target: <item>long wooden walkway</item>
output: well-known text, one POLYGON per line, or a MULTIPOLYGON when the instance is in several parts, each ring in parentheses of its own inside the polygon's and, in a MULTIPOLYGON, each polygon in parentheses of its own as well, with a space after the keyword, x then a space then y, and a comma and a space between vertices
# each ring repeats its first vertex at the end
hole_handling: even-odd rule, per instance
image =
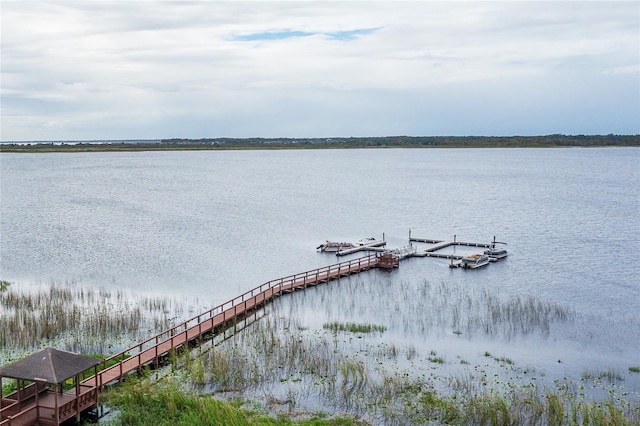
POLYGON ((115 381, 121 381, 129 374, 147 365, 158 365, 160 359, 167 355, 172 351, 203 340, 205 337, 223 330, 229 325, 237 322, 276 297, 286 293, 378 267, 381 257, 378 253, 316 269, 267 282, 229 301, 209 310, 110 357, 103 361, 103 369, 97 373, 97 377, 91 376, 81 383, 96 383, 99 389, 115 381), (114 365, 107 367, 113 361, 118 362, 114 365))

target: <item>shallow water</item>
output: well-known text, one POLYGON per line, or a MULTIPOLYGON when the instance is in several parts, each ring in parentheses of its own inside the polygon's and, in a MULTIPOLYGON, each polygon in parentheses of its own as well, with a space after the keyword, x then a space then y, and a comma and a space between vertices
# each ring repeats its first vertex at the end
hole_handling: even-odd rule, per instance
POLYGON ((88 286, 132 289, 157 294, 197 297, 203 306, 213 306, 269 280, 344 260, 314 250, 325 239, 353 241, 366 237, 387 238, 390 247, 406 246, 410 229, 413 237, 488 242, 495 236, 508 244, 509 258, 476 271, 449 269, 447 259, 411 258, 393 272, 371 271, 348 280, 363 283, 348 291, 336 284, 290 297, 293 312, 314 326, 325 320, 380 322, 390 328, 385 338, 426 350, 435 349, 449 359, 464 358, 481 362, 485 351, 512 358, 517 363, 548 371, 549 376, 579 375, 586 370, 614 369, 625 375, 625 386, 638 389, 639 377, 628 372, 628 367, 640 365, 640 239, 640 150, 636 148, 571 149, 411 149, 289 151, 0 154, 0 278, 25 284, 72 281, 88 286), (450 286, 453 296, 476 298, 483 290, 506 302, 518 297, 561 306, 572 312, 571 321, 553 321, 548 332, 493 334, 474 329, 456 336, 443 310, 446 305, 425 301, 424 328, 416 329, 402 319, 403 305, 390 303, 401 287, 407 299, 425 283, 450 286), (441 322, 429 316, 440 310, 441 322))

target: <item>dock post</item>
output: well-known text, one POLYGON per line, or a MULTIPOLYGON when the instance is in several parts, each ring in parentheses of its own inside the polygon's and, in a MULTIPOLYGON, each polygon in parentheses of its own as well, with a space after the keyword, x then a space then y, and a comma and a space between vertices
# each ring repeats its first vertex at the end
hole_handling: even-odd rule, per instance
POLYGON ((454 233, 454 238, 453 242, 455 245, 456 241, 456 236, 454 233))

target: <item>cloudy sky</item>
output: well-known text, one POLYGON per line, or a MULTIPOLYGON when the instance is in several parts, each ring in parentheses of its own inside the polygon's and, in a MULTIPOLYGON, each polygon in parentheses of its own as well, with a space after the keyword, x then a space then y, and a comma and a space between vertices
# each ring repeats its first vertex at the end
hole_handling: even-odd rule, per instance
POLYGON ((370 1, 366 2, 290 1, 284 2, 164 1, 1 1, 1 141, 42 140, 151 139, 177 137, 311 137, 412 135, 640 134, 640 9, 638 1, 612 2, 502 1, 496 2, 370 1))

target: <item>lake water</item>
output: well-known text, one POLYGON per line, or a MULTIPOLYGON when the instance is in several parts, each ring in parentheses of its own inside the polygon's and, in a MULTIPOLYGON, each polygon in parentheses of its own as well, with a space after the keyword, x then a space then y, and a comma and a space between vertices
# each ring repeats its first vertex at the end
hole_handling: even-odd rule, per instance
POLYGON ((509 258, 476 271, 449 269, 447 259, 409 258, 392 272, 372 271, 346 280, 356 287, 340 294, 341 285, 292 297, 288 309, 312 325, 326 319, 345 321, 364 319, 387 325, 399 342, 436 349, 450 359, 460 356, 480 362, 484 351, 493 351, 556 376, 613 368, 625 376, 625 386, 640 390, 638 374, 628 373, 628 366, 640 366, 640 149, 634 148, 555 149, 414 149, 71 153, 0 155, 0 279, 27 284, 74 281, 86 286, 134 289, 143 292, 196 298, 203 309, 223 302, 266 281, 344 260, 314 250, 324 239, 354 241, 366 237, 387 238, 389 248, 407 246, 410 229, 413 237, 488 242, 494 237, 508 243, 509 258), (452 287, 454 295, 482 301, 482 291, 507 301, 517 297, 560 306, 573 313, 571 321, 553 323, 550 329, 529 333, 483 332, 471 326, 460 335, 452 335, 451 318, 429 319, 431 314, 448 315, 445 299, 420 314, 427 327, 416 331, 396 314, 412 296, 437 297, 423 289, 424 282, 452 287))

